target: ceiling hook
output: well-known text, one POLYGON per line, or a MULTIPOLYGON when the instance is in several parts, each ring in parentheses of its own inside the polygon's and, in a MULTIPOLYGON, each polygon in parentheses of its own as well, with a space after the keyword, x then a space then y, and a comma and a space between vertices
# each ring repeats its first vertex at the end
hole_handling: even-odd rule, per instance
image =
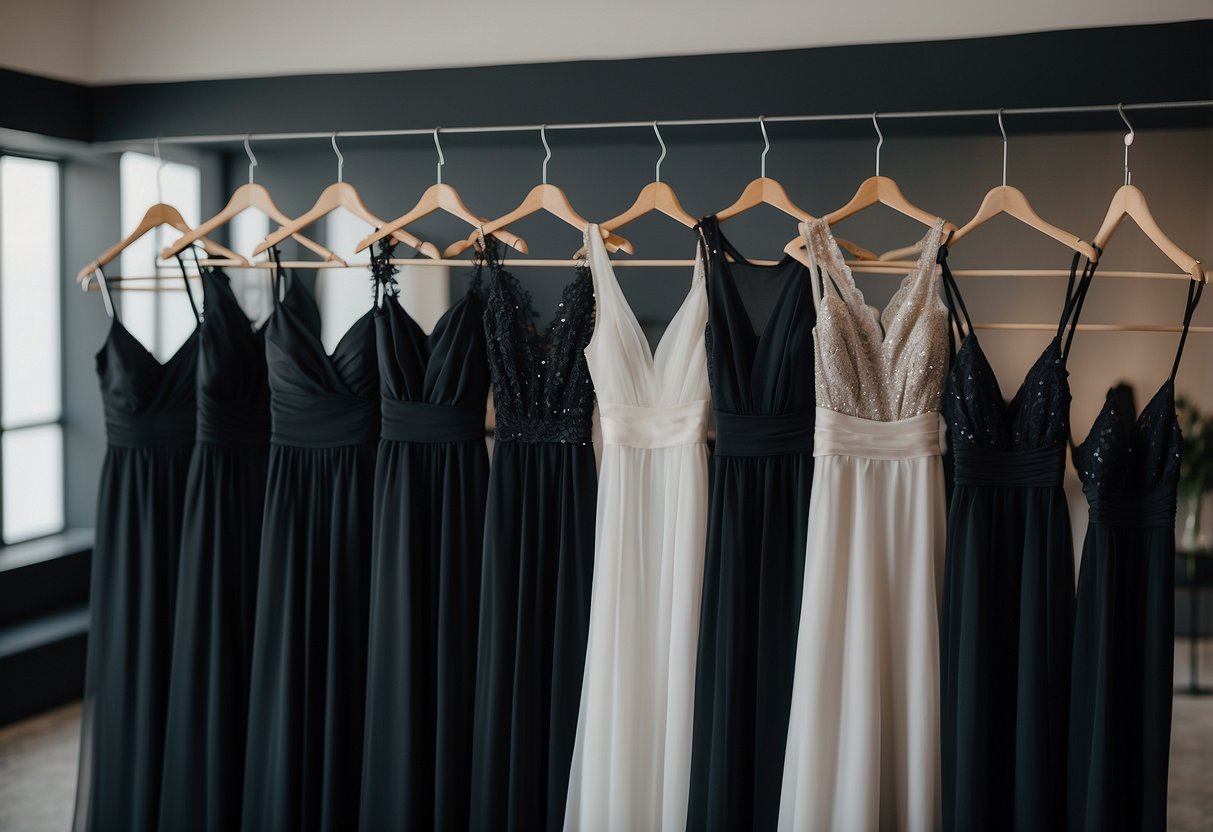
POLYGON ((878 114, 873 111, 872 118, 872 122, 878 137, 878 141, 875 152, 875 175, 880 177, 880 165, 881 149, 883 144, 884 138, 878 122, 878 114))
POLYGON ((331 137, 331 142, 332 148, 337 157, 338 162, 337 175, 337 182, 342 184, 343 180, 344 157, 338 147, 337 140, 338 132, 334 131, 331 137))
POLYGON ((248 182, 250 185, 254 184, 254 170, 259 164, 259 163, 251 148, 250 139, 252 134, 246 134, 243 143, 246 154, 249 160, 248 175, 248 182))
POLYGON ((547 172, 548 163, 553 155, 550 147, 546 138, 546 125, 540 125, 540 133, 541 141, 545 150, 545 156, 542 163, 541 174, 541 183, 545 185, 548 183, 547 172))
POLYGON ((760 159, 760 174, 761 178, 766 178, 766 157, 770 149, 770 143, 769 138, 765 124, 765 116, 759 116, 758 121, 763 138, 764 144, 764 149, 761 154, 760 159))
POLYGON ((438 156, 438 160, 436 170, 436 183, 442 185, 442 169, 445 163, 445 158, 440 141, 439 134, 440 128, 436 127, 433 132, 433 138, 438 156))
POLYGON ((1002 184, 1005 188, 1007 184, 1008 139, 1003 119, 1003 108, 999 108, 997 115, 998 124, 1002 138, 1002 184))
POLYGON ((654 121, 652 126, 657 139, 661 148, 661 153, 655 164, 655 169, 654 182, 661 182, 661 166, 667 154, 667 148, 659 129, 657 121, 654 121))
POLYGON ((1117 110, 1124 123, 1128 131, 1124 138, 1124 185, 1131 185, 1131 172, 1129 166, 1129 149, 1133 142, 1135 137, 1135 132, 1125 113, 1123 103, 1118 103, 1117 110))

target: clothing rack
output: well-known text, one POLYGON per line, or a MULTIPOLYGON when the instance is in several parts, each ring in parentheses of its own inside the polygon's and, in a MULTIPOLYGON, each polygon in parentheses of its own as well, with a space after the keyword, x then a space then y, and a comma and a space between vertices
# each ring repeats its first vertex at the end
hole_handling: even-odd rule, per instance
MULTIPOLYGON (((873 112, 854 113, 655 120, 641 120, 513 125, 473 126, 371 130, 279 132, 156 137, 99 142, 94 146, 101 149, 126 147, 135 144, 204 144, 242 142, 247 139, 260 142, 339 138, 358 138, 430 136, 439 128, 444 135, 459 134, 534 132, 541 131, 624 129, 630 128, 679 127, 744 125, 758 123, 760 118, 768 124, 785 123, 871 121, 873 112)), ((1041 116, 1053 115, 1118 113, 1118 108, 1128 111, 1213 108, 1213 99, 1184 101, 1039 107, 985 108, 878 112, 880 120, 899 119, 969 118, 1024 115, 1041 116)))

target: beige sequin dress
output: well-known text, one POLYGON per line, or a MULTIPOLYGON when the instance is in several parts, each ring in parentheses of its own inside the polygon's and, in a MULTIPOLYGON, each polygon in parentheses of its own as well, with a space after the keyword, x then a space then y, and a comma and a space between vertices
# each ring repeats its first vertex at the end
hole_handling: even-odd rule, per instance
POLYGON ((792 704, 779 813, 780 830, 932 830, 938 828, 939 754, 938 612, 945 546, 945 495, 939 415, 948 362, 947 311, 939 295, 940 271, 936 261, 943 222, 937 222, 922 240, 920 259, 881 314, 866 304, 824 219, 801 225, 811 257, 814 294, 817 303, 815 463, 792 704))

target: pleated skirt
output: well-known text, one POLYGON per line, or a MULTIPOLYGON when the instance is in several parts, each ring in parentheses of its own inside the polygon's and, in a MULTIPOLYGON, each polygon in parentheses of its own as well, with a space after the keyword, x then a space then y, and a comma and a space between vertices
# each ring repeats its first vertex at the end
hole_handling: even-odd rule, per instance
POLYGON ((262 540, 251 676, 242 820, 244 830, 348 830, 357 828, 361 785, 375 453, 375 444, 325 448, 273 445, 270 451, 262 540))
POLYGON ((487 504, 475 698, 470 828, 476 830, 557 830, 563 826, 569 771, 577 723, 590 610, 597 480, 593 447, 576 443, 531 443, 500 440, 495 444, 487 504))
POLYGON ((98 832, 138 832, 156 829, 160 797, 178 561, 187 478, 193 443, 141 447, 108 447, 100 479, 90 590, 90 624, 78 780, 75 828, 98 832))
POLYGON ((427 444, 380 440, 376 467, 366 719, 360 827, 368 832, 384 829, 468 829, 471 788, 471 762, 484 521, 488 479, 488 457, 483 439, 469 442, 427 444))
POLYGON ((260 545, 269 447, 249 448, 202 442, 195 445, 188 475, 180 558, 165 744, 160 827, 165 832, 180 830, 232 830, 240 825, 246 724, 260 545))
POLYGON ((809 501, 813 483, 813 458, 808 452, 758 457, 715 456, 710 465, 708 525, 697 654, 687 828, 693 830, 773 829, 776 823, 795 662, 795 639, 800 613, 809 501))

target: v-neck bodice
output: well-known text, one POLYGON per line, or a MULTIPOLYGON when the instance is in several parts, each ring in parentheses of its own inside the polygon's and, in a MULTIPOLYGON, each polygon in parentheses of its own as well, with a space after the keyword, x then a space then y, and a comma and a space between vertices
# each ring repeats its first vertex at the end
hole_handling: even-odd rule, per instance
POLYGON ((919 260, 881 312, 867 304, 824 217, 801 224, 813 268, 813 289, 818 301, 818 318, 814 333, 817 345, 816 388, 818 406, 848 416, 877 421, 893 422, 939 411, 949 362, 947 310, 939 294, 940 268, 936 263, 944 221, 938 219, 922 239, 919 260))
POLYGON ((272 441, 277 444, 311 447, 336 447, 377 441, 379 431, 379 385, 375 337, 371 308, 359 318, 343 336, 331 355, 326 353, 320 338, 320 315, 315 300, 293 275, 289 287, 265 325, 265 349, 271 395, 272 441))
POLYGON ((196 377, 199 349, 199 333, 197 327, 168 361, 162 363, 114 316, 105 342, 95 359, 105 413, 109 443, 113 445, 131 446, 184 443, 193 443, 195 430, 196 377))

